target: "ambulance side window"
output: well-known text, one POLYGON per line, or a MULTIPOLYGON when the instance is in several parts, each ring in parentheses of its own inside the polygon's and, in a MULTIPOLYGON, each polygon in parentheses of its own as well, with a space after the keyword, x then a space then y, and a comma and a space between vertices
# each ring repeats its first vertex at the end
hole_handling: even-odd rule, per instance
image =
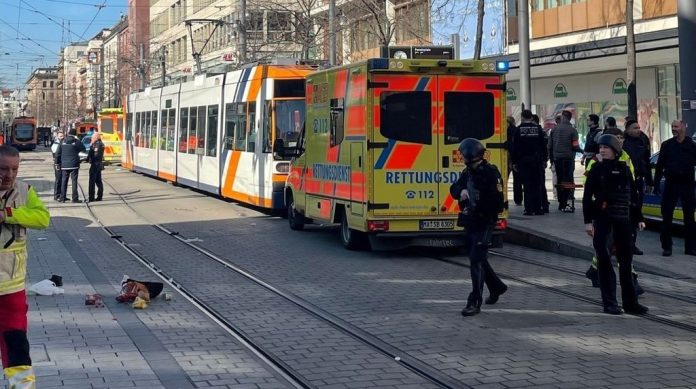
POLYGON ((330 100, 330 145, 331 147, 335 146, 339 144, 343 141, 344 137, 344 98, 335 98, 330 100))
POLYGON ((494 98, 492 93, 484 92, 445 92, 444 101, 445 135, 445 144, 456 144, 467 138, 473 138, 481 140, 489 138, 494 135, 495 130, 494 111, 494 98))
POLYGON ((427 91, 410 91, 408 92, 383 92, 380 96, 380 133, 385 137, 393 140, 432 145, 431 97, 431 93, 427 91))

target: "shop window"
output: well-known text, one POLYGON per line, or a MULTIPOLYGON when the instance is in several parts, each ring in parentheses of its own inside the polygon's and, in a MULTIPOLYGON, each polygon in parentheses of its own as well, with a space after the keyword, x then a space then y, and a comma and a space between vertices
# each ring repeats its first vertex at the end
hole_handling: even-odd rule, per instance
POLYGON ((189 108, 180 108, 180 120, 179 137, 178 152, 185 153, 187 152, 187 148, 188 128, 189 118, 188 116, 189 112, 189 108))
POLYGON ((196 131, 196 148, 201 150, 196 150, 196 153, 204 154, 205 144, 206 120, 206 106, 199 106, 198 109, 197 116, 198 121, 196 131))
POLYGON ((187 154, 195 154, 196 150, 197 143, 196 133, 197 135, 197 122, 198 124, 197 115, 197 107, 191 107, 189 114, 189 129, 187 140, 187 154))
POLYGON ((413 91, 411 92, 383 92, 380 96, 380 133, 386 138, 393 140, 432 145, 431 114, 431 93, 426 91, 413 91))

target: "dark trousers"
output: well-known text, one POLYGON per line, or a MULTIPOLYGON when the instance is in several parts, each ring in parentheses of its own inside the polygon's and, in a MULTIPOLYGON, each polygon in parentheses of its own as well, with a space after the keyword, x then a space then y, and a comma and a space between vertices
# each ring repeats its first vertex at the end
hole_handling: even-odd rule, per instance
POLYGON ((568 201, 572 194, 573 189, 560 187, 561 184, 567 184, 571 185, 574 184, 574 169, 575 163, 574 159, 564 159, 555 159, 554 162, 557 178, 556 186, 558 194, 559 208, 562 209, 568 205, 568 201))
POLYGON ((68 180, 71 179, 72 193, 72 200, 79 200, 78 189, 78 179, 79 169, 73 169, 71 170, 62 170, 62 178, 61 195, 60 200, 65 202, 67 195, 68 180))
POLYGON ((62 170, 58 167, 54 167, 54 174, 55 178, 54 189, 54 198, 57 200, 64 196, 61 195, 62 191, 61 192, 62 184, 62 170))
POLYGON ((690 251, 696 249, 695 237, 694 213, 696 202, 694 191, 695 190, 693 176, 688 177, 666 177, 661 204, 662 221, 661 238, 662 249, 668 250, 672 250, 672 229, 673 213, 679 199, 680 200, 684 217, 685 233, 684 237, 685 243, 685 251, 690 251))
POLYGON ((637 304, 637 299, 631 270, 632 266, 633 250, 630 221, 614 222, 606 220, 599 220, 594 223, 594 230, 593 244, 598 260, 598 275, 603 303, 605 307, 618 305, 616 298, 616 276, 611 261, 610 246, 607 241, 612 235, 616 251, 616 255, 619 266, 619 279, 621 287, 622 302, 625 307, 637 304))
POLYGON ((526 212, 533 213, 539 213, 543 212, 541 189, 543 184, 543 170, 540 163, 521 163, 518 167, 524 190, 524 207, 526 212))
POLYGON ((540 187, 541 193, 541 198, 542 208, 545 213, 549 213, 549 206, 548 195, 546 186, 545 182, 546 180, 545 176, 546 172, 546 170, 542 163, 541 168, 541 189, 540 187))
POLYGON ((90 201, 95 201, 95 185, 97 190, 97 194, 96 199, 101 200, 103 195, 102 170, 103 166, 101 163, 94 163, 90 165, 89 174, 89 180, 88 197, 90 201))
POLYGON ((523 184, 521 179, 519 173, 513 170, 510 164, 508 172, 508 180, 511 173, 513 177, 513 197, 514 203, 518 205, 522 204, 523 200, 523 184))
POLYGON ((467 227, 466 231, 467 237, 467 246, 469 249, 470 269, 472 284, 472 290, 468 297, 468 301, 467 306, 481 306, 483 299, 482 297, 484 284, 488 287, 490 293, 499 293, 503 291, 505 285, 496 274, 488 262, 487 257, 488 247, 490 243, 493 225, 473 225, 467 227))

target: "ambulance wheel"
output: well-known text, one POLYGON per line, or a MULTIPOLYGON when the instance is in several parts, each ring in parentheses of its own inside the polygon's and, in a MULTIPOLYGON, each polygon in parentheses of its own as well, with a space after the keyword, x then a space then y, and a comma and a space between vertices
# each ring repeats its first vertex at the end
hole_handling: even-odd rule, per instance
POLYGON ((304 216, 298 213, 295 208, 294 201, 291 194, 289 201, 290 200, 287 208, 287 212, 289 225, 292 230, 303 230, 305 224, 305 220, 304 216))
POLYGON ((351 250, 359 250, 366 249, 369 245, 366 233, 349 228, 348 223, 348 218, 345 211, 341 220, 341 226, 340 230, 342 243, 346 249, 351 250))

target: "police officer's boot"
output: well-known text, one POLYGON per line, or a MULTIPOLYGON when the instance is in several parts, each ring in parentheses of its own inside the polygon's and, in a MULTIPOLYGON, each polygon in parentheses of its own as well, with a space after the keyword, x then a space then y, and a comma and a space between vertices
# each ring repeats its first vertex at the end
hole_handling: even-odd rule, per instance
POLYGON ((480 308, 481 304, 479 303, 468 303, 466 307, 461 311, 462 316, 466 317, 471 316, 473 316, 479 313, 480 313, 481 309, 480 308))

